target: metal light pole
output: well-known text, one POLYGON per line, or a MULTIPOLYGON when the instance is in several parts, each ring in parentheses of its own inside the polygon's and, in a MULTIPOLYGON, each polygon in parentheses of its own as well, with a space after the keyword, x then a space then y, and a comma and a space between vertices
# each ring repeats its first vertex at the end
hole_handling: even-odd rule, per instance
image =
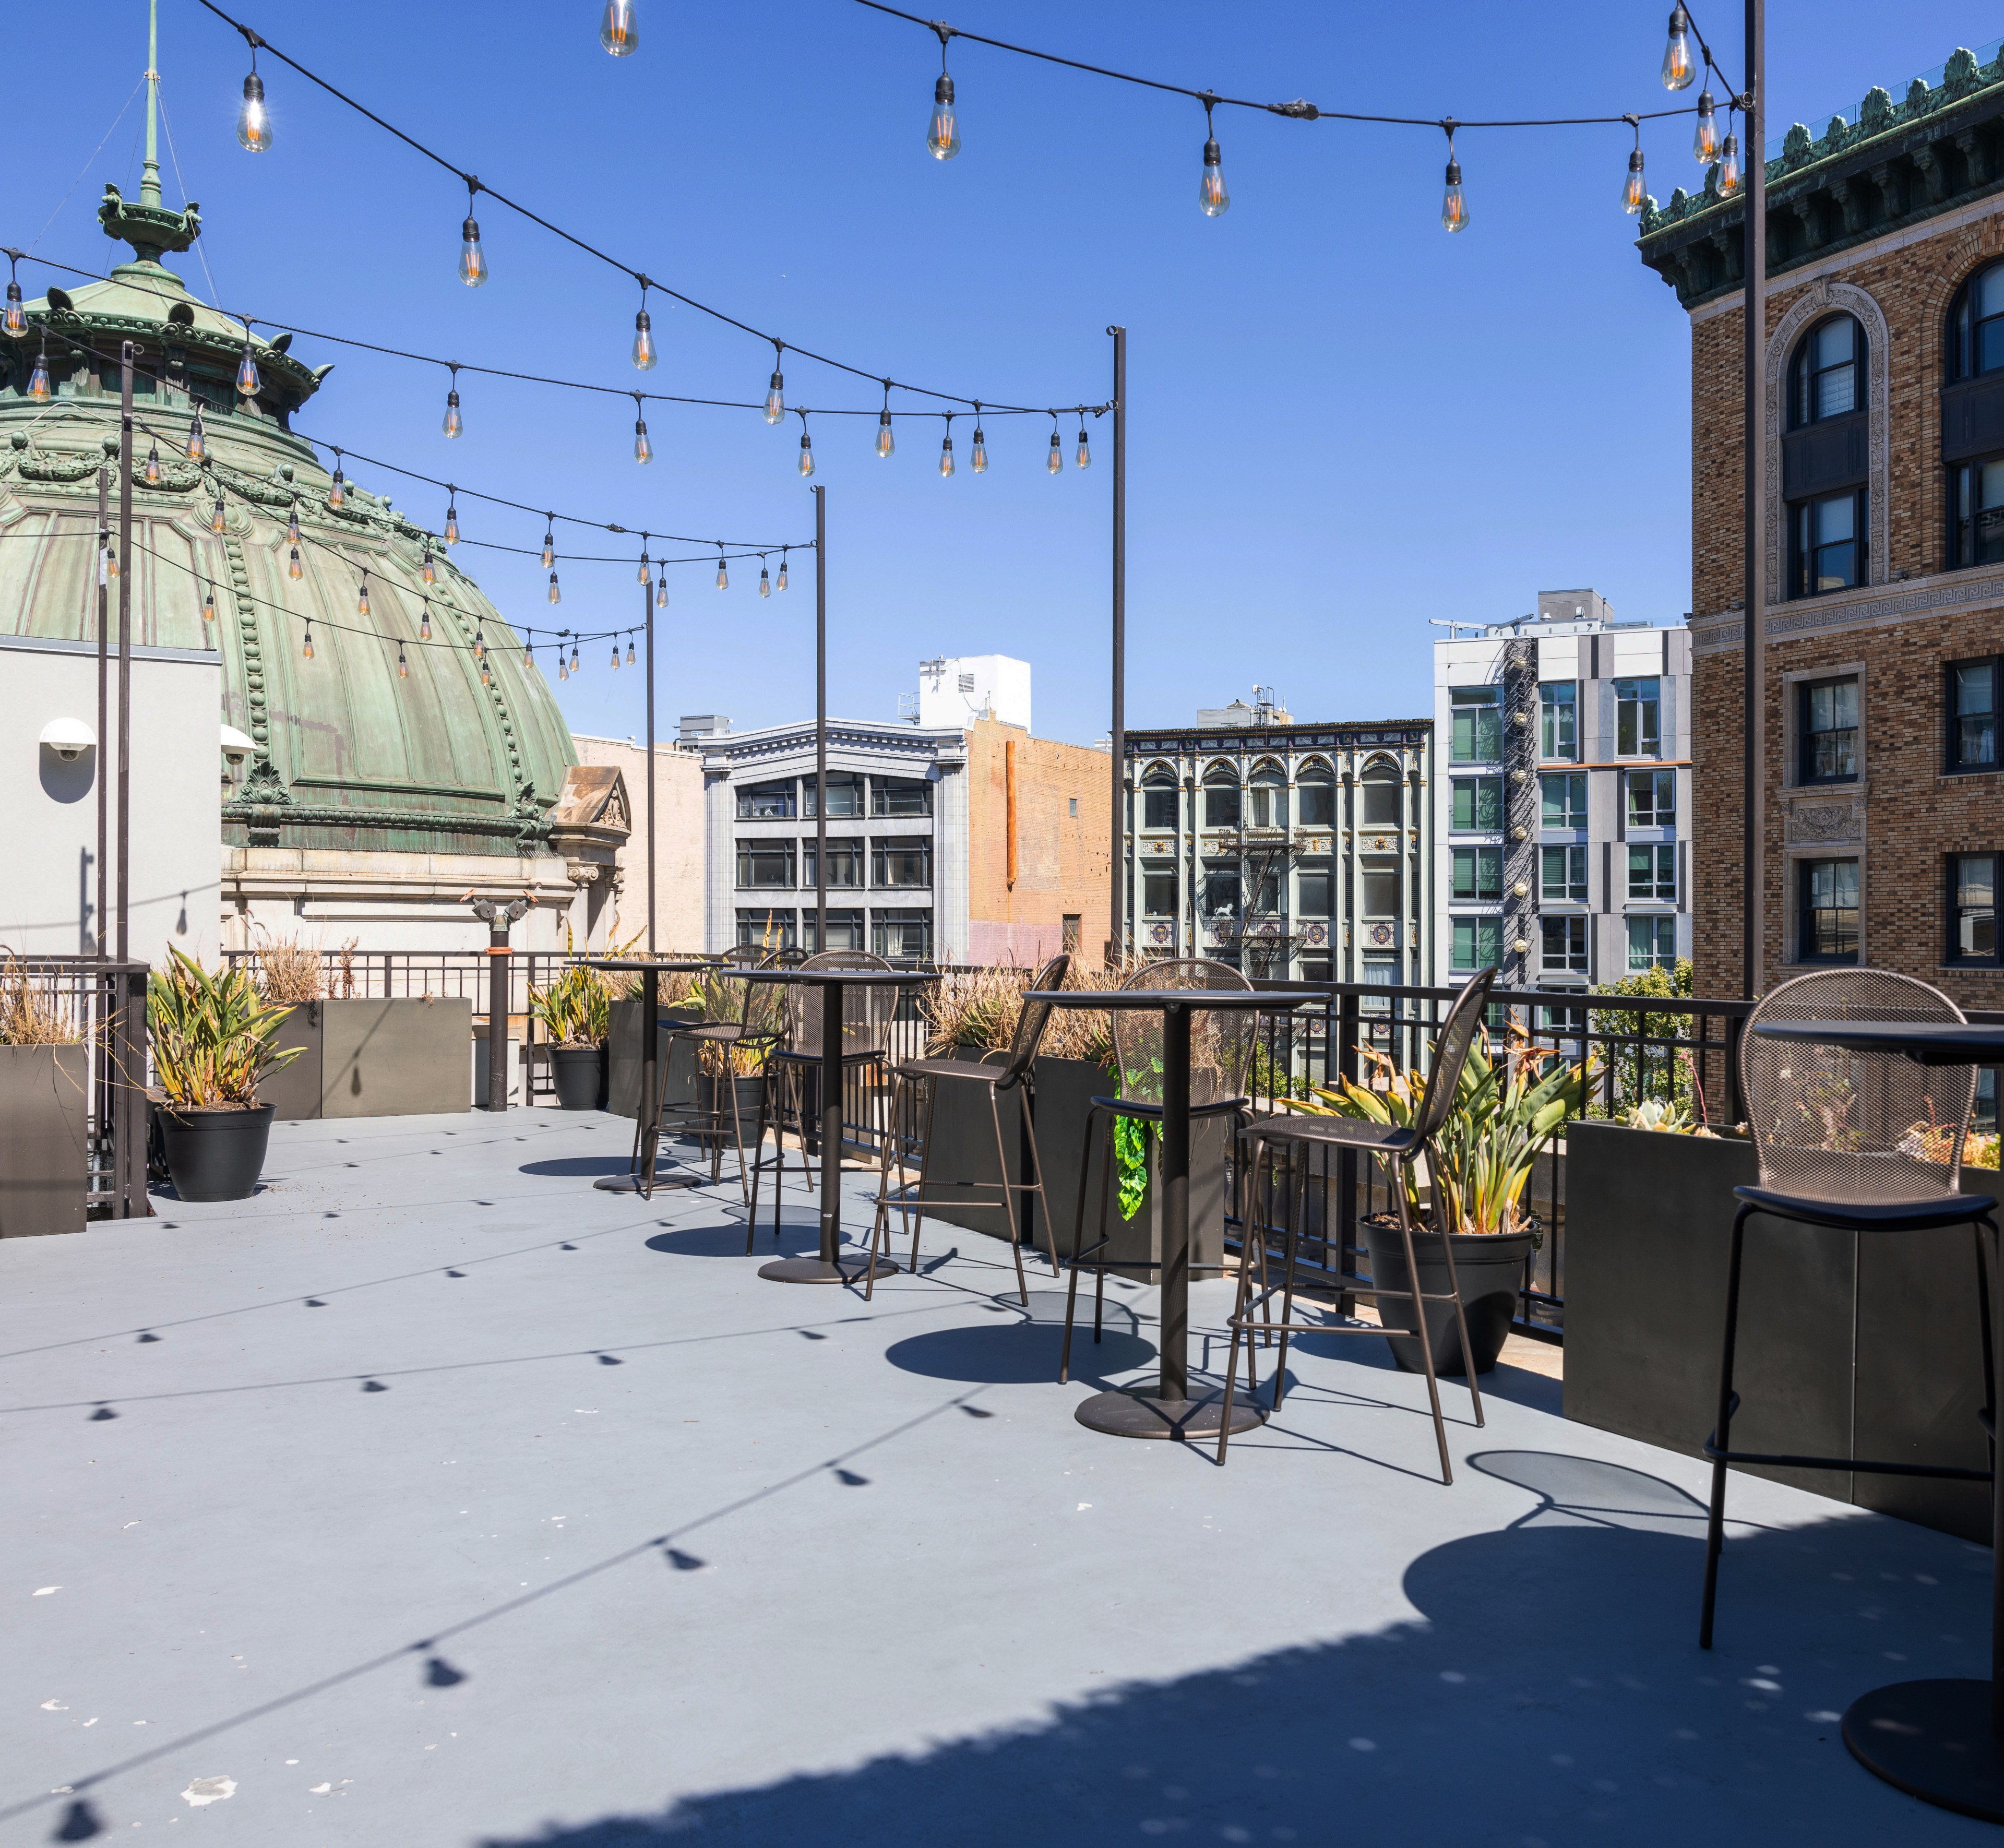
POLYGON ((128 339, 122 342, 121 362, 120 519, 119 550, 121 563, 118 585, 117 798, 116 889, 116 956, 121 963, 129 957, 129 906, 131 676, 131 604, 133 492, 132 473, 134 426, 133 402, 135 343, 128 339))
MULTIPOLYGON (((106 780, 109 662, 109 609, 107 555, 109 542, 109 471, 102 466, 98 472, 98 573, 96 609, 97 679, 96 685, 96 888, 93 936, 96 956, 102 960, 107 951, 106 913, 107 898, 108 791, 106 780)), ((121 564, 121 573, 129 566, 129 559, 121 564)))
POLYGON ((811 489, 815 502, 816 605, 816 813, 815 949, 817 955, 827 950, 826 906, 827 732, 826 677, 825 488, 818 485, 811 489))
POLYGON ((1764 482, 1763 478, 1763 379, 1765 341, 1766 202, 1762 124, 1764 119, 1764 0, 1745 0, 1745 160, 1743 359, 1744 577, 1743 583, 1743 994, 1747 1000, 1757 999, 1764 986, 1763 902, 1764 896, 1764 482))
POLYGON ((1126 952, 1127 940, 1125 919, 1126 881, 1124 721, 1125 626, 1125 416, 1126 328, 1118 325, 1106 329, 1113 341, 1112 592, 1112 684, 1109 741, 1111 752, 1109 963, 1118 963, 1126 952))
MULTIPOLYGON (((656 815, 655 665, 653 588, 643 582, 643 595, 646 643, 646 750, 645 784, 646 808, 646 949, 650 958, 657 953, 656 878, 656 815)), ((651 1023, 644 1031, 649 1064, 651 1067, 653 1036, 651 1023)))

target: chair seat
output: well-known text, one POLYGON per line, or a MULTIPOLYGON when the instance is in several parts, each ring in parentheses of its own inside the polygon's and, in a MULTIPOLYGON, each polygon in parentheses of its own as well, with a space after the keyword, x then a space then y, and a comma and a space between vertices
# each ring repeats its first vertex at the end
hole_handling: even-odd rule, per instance
POLYGON ((1417 1138, 1410 1127, 1379 1124, 1369 1120, 1344 1117, 1291 1115, 1262 1117, 1252 1127, 1248 1134, 1263 1139, 1362 1148, 1383 1153, 1402 1153, 1414 1147, 1417 1138))
MULTIPOLYGON (((1159 1103, 1119 1097, 1095 1096, 1091 1100, 1091 1105, 1123 1115, 1151 1120, 1160 1120, 1165 1113, 1165 1106, 1159 1103)), ((1238 1113, 1249 1108, 1249 1099, 1241 1097, 1199 1104, 1193 1102, 1189 1109, 1191 1119, 1238 1113)))
MULTIPOLYGON (((805 1052, 788 1048, 776 1049, 770 1057, 773 1062, 818 1068, 824 1063, 821 1052, 805 1052)), ((843 1053, 840 1057, 843 1064, 865 1063, 880 1060, 885 1056, 881 1050, 870 1050, 862 1051, 843 1053)))
POLYGON ((1005 1075, 1009 1068, 1006 1061, 986 1064, 971 1061, 945 1059, 930 1059, 902 1061, 896 1067, 897 1075, 904 1078, 923 1078, 962 1079, 994 1085, 1005 1075))
POLYGON ((1935 1229, 1971 1222, 1995 1212, 1997 1203, 1992 1197, 1960 1194, 1934 1195, 1906 1200, 1856 1201, 1795 1195, 1760 1186, 1743 1186, 1734 1188, 1736 1198, 1765 1213, 1797 1222, 1838 1229, 1889 1231, 1935 1229))
POLYGON ((756 1035, 748 1035, 747 1030, 741 1024, 732 1022, 694 1024, 686 1029, 685 1036, 713 1043, 734 1043, 744 1038, 765 1036, 756 1035))

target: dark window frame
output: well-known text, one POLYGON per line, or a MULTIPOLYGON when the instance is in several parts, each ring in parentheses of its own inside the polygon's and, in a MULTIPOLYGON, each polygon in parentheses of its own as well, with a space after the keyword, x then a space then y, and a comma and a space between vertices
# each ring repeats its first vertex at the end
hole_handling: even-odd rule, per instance
POLYGON ((800 808, 798 779, 783 777, 735 785, 736 819, 772 820, 797 819, 800 808), (757 805, 762 801, 778 803, 778 807, 764 808, 757 805))
POLYGON ((1948 465, 1945 511, 1947 521, 1946 569, 1968 569, 2004 563, 2004 502, 1995 509, 1972 507, 1966 517, 1962 508, 1966 489, 1973 489, 1986 468, 2004 463, 2004 452, 1959 460, 1948 465), (1978 524, 1983 514, 1995 510, 1999 516, 1999 552, 1985 558, 1976 535, 1964 528, 1978 524))
POLYGON ((798 862, 794 838, 788 836, 737 837, 735 844, 736 891, 797 891, 798 862), (758 881, 750 876, 760 860, 776 861, 783 855, 787 877, 780 882, 758 881))
POLYGON ((1803 600, 1862 587, 1869 582, 1869 488, 1860 485, 1789 503, 1789 599, 1803 600), (1848 497, 1853 502, 1852 538, 1820 545, 1810 543, 1808 523, 1817 506, 1848 497), (1854 551, 1850 582, 1822 588, 1812 587, 1816 574, 1813 562, 1817 554, 1848 543, 1854 551))
POLYGON ((2004 328, 1999 331, 1999 360, 1997 365, 1985 368, 1974 364, 1983 345, 1981 330, 1992 324, 2004 322, 2004 311, 1971 321, 1969 311, 1980 284, 1987 275, 2004 266, 2004 263, 1992 262, 1973 271, 1960 286, 1950 307, 1945 345, 1949 357, 1950 383, 1956 383, 2004 370, 2004 328))
POLYGON ((1589 793, 1587 773, 1582 770, 1543 773, 1540 779, 1540 826, 1556 829, 1577 830, 1588 829, 1589 793), (1547 786, 1555 780, 1567 780, 1566 799, 1562 812, 1568 816, 1577 814, 1578 820, 1552 821, 1547 814, 1547 786), (1575 811, 1571 799, 1575 791, 1581 796, 1581 806, 1575 811))
POLYGON ((1674 770, 1624 771, 1622 794, 1627 826, 1632 828, 1676 828, 1676 773, 1674 770), (1638 779, 1649 780, 1650 805, 1645 808, 1639 808, 1634 799, 1638 779), (1666 787, 1670 794, 1667 808, 1657 798, 1666 787))
POLYGON ((1862 414, 1866 411, 1865 389, 1868 362, 1867 340, 1863 326, 1853 314, 1841 310, 1824 317, 1800 335, 1789 364, 1789 429, 1799 430, 1862 414), (1814 344, 1826 330, 1841 321, 1851 325, 1852 340, 1851 358, 1836 366, 1817 367, 1810 364, 1814 344), (1852 403, 1843 410, 1820 415, 1815 410, 1813 384, 1824 375, 1845 369, 1852 373, 1852 403))
POLYGON ((1503 883, 1503 855, 1501 846, 1476 844, 1452 847, 1450 850, 1450 902, 1456 903, 1501 903, 1503 883), (1465 863, 1472 868, 1467 891, 1462 890, 1461 868, 1465 863), (1485 868, 1491 876, 1491 882, 1486 885, 1483 876, 1485 868))
POLYGON ((1802 680, 1795 684, 1796 726, 1796 769, 1798 785, 1803 787, 1835 787, 1858 783, 1862 774, 1862 692, 1861 677, 1855 673, 1802 680), (1848 727, 1832 727, 1813 731, 1810 723, 1813 694, 1819 690, 1849 685, 1854 693, 1854 723, 1848 727), (1848 732, 1852 738, 1850 760, 1853 767, 1848 772, 1830 773, 1812 773, 1816 739, 1838 737, 1848 732))
POLYGON ((902 836, 872 836, 870 841, 870 889, 873 890, 907 891, 932 889, 934 872, 934 840, 930 835, 902 836), (919 879, 893 879, 888 876, 892 861, 905 861, 915 858, 921 863, 924 876, 919 879))
POLYGON ((1953 660, 1944 664, 1944 772, 1948 774, 1964 775, 1995 773, 2001 766, 1999 758, 1999 690, 2004 690, 2004 656, 1981 656, 1953 660), (1986 667, 1991 674, 1991 697, 1989 738, 1990 755, 1987 761, 1964 761, 1962 756, 1960 725, 1964 715, 1959 705, 1958 669, 1986 667))
POLYGON ((928 779, 871 776, 868 813, 871 819, 911 819, 931 817, 934 810, 933 783, 928 779), (893 794, 908 799, 916 793, 920 801, 916 808, 891 805, 889 799, 893 794))
POLYGON ((1967 968, 2004 967, 2004 956, 1999 953, 1995 913, 1996 885, 2000 871, 2004 871, 2004 856, 1993 851, 1953 852, 1945 856, 1945 917, 1947 922, 1943 962, 1948 966, 1967 968), (1964 862, 1978 860, 1989 861, 1992 898, 1988 920, 1992 947, 1988 952, 1964 952, 1961 946, 1961 914, 1964 909, 1959 872, 1964 862))
POLYGON ((1799 859, 1796 863, 1796 940, 1795 962, 1803 966, 1859 966, 1862 948, 1862 863, 1856 854, 1799 859), (1840 867, 1848 865, 1854 869, 1854 905, 1849 909, 1852 920, 1849 949, 1824 949, 1819 928, 1812 921, 1822 912, 1829 912, 1841 918, 1846 907, 1835 906, 1817 907, 1812 904, 1814 869, 1822 866, 1840 867))

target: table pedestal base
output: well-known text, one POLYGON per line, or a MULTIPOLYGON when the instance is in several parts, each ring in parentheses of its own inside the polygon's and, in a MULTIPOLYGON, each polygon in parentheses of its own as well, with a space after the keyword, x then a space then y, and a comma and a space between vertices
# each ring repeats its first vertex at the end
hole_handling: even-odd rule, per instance
POLYGON ((1859 1698, 1843 1716, 1842 1732, 1846 1747, 1865 1768, 1897 1787, 1925 1801, 1992 1823, 2004 1823, 2004 1746, 1992 1728, 1991 1681, 1969 1679, 1915 1680, 1883 1686, 1859 1698))
MULTIPOLYGON (((1205 1393, 1196 1397, 1178 1401, 1165 1400, 1139 1389, 1102 1391, 1080 1402, 1074 1413, 1078 1423, 1102 1433, 1131 1438, 1181 1439, 1217 1437, 1222 1423, 1222 1390, 1205 1393)), ((1267 1412, 1242 1394, 1235 1397, 1230 1429, 1234 1436, 1265 1422, 1267 1412)))
MULTIPOLYGON (((773 1260, 762 1266, 757 1274, 762 1279, 798 1284, 844 1284, 863 1282, 869 1273, 868 1254, 843 1253, 832 1264, 814 1255, 773 1260)), ((881 1257, 876 1264, 876 1276, 880 1280, 899 1271, 899 1264, 881 1257)))
MULTIPOLYGON (((641 1191, 639 1181, 632 1174, 601 1176, 593 1182, 594 1189, 617 1194, 639 1194, 641 1191)), ((695 1187, 704 1183, 700 1177, 678 1173, 657 1176, 652 1183, 652 1191, 674 1191, 695 1187)))

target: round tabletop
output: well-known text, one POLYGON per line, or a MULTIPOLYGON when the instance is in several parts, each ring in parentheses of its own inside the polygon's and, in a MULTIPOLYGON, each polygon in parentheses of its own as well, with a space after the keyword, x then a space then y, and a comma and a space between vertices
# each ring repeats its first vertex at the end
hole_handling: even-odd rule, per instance
POLYGON ((1757 1022, 1751 1029, 1756 1037, 1794 1043, 1825 1045, 1856 1052, 1901 1055, 1925 1065, 1973 1065, 2004 1062, 2004 1026, 1952 1022, 1905 1022, 1878 1020, 1771 1020, 1757 1022))
POLYGON ((583 966, 611 972, 632 973, 691 973, 723 967, 723 964, 710 960, 681 960, 671 961, 629 958, 582 958, 583 966))
POLYGON ((795 969, 759 969, 734 972, 738 978, 752 981, 778 982, 808 985, 855 987, 915 985, 936 982, 942 979, 938 974, 909 971, 874 970, 795 969))
POLYGON ((1270 991, 1119 989, 1109 991, 1028 991, 1024 1001, 1067 1008, 1116 1010, 1149 1009, 1186 1007, 1201 1010, 1262 1008, 1287 1010, 1300 1005, 1300 1000, 1270 991))

